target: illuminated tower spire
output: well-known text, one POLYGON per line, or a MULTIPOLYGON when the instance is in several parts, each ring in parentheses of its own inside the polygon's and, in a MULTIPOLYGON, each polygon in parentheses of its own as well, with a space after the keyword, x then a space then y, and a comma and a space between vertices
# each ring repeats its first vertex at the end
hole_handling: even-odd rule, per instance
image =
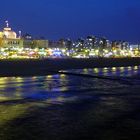
POLYGON ((22 35, 20 34, 23 32, 19 31, 19 37, 20 39, 22 35))
POLYGON ((6 23, 6 26, 8 28, 9 28, 9 24, 8 20, 4 22, 6 23))

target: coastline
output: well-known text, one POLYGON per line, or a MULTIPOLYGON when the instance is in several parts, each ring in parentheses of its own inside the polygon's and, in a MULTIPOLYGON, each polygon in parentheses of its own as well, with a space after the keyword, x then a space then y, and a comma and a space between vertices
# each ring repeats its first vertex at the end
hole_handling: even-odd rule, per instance
POLYGON ((50 58, 46 59, 33 59, 15 60, 0 60, 0 77, 20 76, 42 76, 50 74, 54 74, 61 70, 76 69, 93 68, 112 67, 117 67, 136 66, 140 65, 140 58, 86 58, 82 59, 70 58, 55 58, 51 59, 50 58))

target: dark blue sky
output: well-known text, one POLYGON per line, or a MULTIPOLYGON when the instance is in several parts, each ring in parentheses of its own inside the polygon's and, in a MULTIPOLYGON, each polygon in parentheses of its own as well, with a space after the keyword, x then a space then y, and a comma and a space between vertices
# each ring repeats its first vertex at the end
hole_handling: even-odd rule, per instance
POLYGON ((69 37, 75 39, 79 37, 85 37, 91 34, 98 36, 104 36, 112 40, 116 39, 119 40, 119 39, 126 40, 132 42, 140 42, 140 0, 3 0, 0 4, 0 26, 2 30, 5 20, 9 20, 11 26, 16 30, 22 30, 25 34, 26 32, 32 34, 36 36, 44 36, 49 39, 58 39, 62 37, 69 37))

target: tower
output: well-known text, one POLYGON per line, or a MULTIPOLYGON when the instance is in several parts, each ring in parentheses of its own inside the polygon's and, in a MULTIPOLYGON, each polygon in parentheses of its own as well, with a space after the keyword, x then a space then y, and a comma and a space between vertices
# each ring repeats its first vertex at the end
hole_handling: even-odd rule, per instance
POLYGON ((22 36, 22 32, 20 31, 19 31, 19 36, 20 40, 22 36))
POLYGON ((7 19, 5 22, 6 23, 6 27, 9 28, 9 23, 7 19))

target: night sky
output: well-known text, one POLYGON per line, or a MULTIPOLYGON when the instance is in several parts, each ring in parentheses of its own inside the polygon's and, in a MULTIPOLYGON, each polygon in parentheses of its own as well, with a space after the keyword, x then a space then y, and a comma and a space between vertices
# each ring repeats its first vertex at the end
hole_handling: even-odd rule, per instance
POLYGON ((4 25, 5 20, 9 20, 10 24, 15 31, 22 30, 23 33, 29 33, 35 36, 43 36, 49 39, 55 40, 61 38, 70 38, 75 39, 81 37, 85 37, 92 34, 96 36, 104 36, 112 40, 124 40, 136 43, 140 42, 140 0, 2 0, 0 3, 0 28, 2 29, 4 25))

